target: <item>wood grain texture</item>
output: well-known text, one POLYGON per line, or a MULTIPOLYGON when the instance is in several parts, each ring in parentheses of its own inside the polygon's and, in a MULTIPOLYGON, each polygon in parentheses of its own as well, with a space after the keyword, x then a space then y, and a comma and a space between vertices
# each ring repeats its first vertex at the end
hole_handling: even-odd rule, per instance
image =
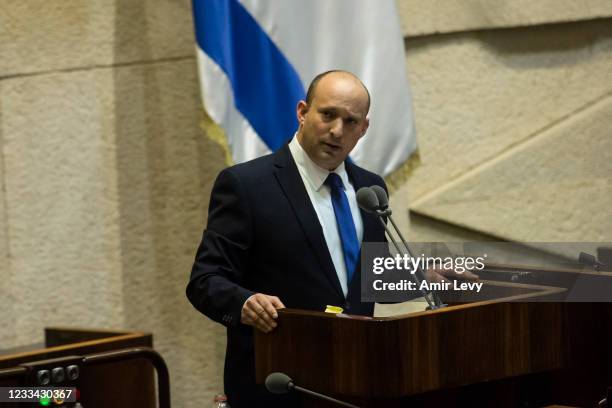
MULTIPOLYGON (((269 334, 256 333, 256 380, 262 383, 269 372, 284 371, 300 386, 348 400, 365 407, 386 406, 517 406, 528 402, 534 406, 557 404, 588 406, 605 394, 605 385, 612 385, 610 370, 612 359, 609 343, 612 333, 612 303, 579 303, 535 302, 559 291, 554 287, 549 291, 533 287, 531 303, 525 287, 533 285, 518 285, 520 302, 486 301, 455 305, 442 309, 386 318, 364 318, 288 309, 279 311, 279 326, 269 334)), ((310 399, 306 406, 327 406, 310 399)), ((502 281, 499 285, 513 285, 502 281)))
POLYGON ((76 387, 80 391, 82 405, 91 408, 104 408, 108 407, 125 408, 132 407, 153 408, 157 406, 153 367, 145 359, 104 363, 95 365, 81 365, 82 356, 135 347, 153 347, 152 335, 147 333, 79 329, 45 328, 45 338, 48 346, 10 354, 0 354, 0 369, 21 366, 32 367, 31 371, 25 375, 0 380, 0 386, 37 386, 35 375, 38 370, 77 364, 80 368, 80 376, 78 380, 71 382, 66 381, 63 385, 76 387))

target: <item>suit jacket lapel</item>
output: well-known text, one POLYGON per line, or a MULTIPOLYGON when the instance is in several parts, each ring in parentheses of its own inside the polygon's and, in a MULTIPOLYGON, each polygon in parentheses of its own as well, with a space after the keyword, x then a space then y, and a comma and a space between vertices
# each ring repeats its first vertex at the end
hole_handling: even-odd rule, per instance
POLYGON ((302 180, 296 165, 289 150, 287 144, 276 153, 275 164, 276 168, 275 175, 294 211, 296 218, 298 219, 302 229, 323 271, 332 285, 341 297, 344 297, 343 292, 324 237, 322 228, 302 180))
MULTIPOLYGON (((380 227, 380 221, 378 221, 377 217, 364 211, 365 210, 360 209, 364 229, 362 243, 369 242, 376 242, 377 240, 375 233, 380 227)), ((355 190, 356 191, 363 187, 370 187, 363 176, 363 172, 359 170, 356 166, 348 161, 346 161, 345 164, 347 173, 352 183, 355 190)))

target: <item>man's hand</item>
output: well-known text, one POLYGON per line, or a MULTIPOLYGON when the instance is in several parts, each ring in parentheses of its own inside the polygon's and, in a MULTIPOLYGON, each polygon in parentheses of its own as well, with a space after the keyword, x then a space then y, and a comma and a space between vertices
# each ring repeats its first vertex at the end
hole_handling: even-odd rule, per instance
POLYGON ((436 283, 445 282, 451 280, 459 280, 478 281, 479 277, 471 271, 465 270, 464 272, 460 273, 452 269, 444 269, 428 269, 425 274, 426 280, 430 283, 436 283))
POLYGON ((241 323, 250 325, 267 334, 277 326, 276 320, 278 316, 276 309, 284 308, 285 307, 278 297, 258 293, 248 298, 244 304, 241 313, 241 323))

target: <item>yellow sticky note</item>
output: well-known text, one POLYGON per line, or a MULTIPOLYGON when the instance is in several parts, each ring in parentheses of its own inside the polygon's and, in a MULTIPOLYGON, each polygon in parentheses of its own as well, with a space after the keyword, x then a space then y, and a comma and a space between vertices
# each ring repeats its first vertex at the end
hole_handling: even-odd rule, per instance
POLYGON ((325 312, 328 313, 338 314, 343 312, 343 308, 336 306, 327 305, 326 308, 325 312))

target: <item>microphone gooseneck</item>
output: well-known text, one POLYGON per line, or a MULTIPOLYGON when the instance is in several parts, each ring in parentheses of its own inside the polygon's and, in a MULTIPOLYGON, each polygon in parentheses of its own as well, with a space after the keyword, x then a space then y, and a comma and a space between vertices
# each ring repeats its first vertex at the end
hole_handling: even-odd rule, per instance
MULTIPOLYGON (((385 230, 389 239, 399 254, 405 253, 412 258, 412 255, 407 243, 393 219, 391 209, 388 208, 388 197, 386 191, 381 187, 376 184, 371 187, 363 187, 358 190, 356 196, 359 207, 369 213, 374 213, 377 217, 385 230), (401 242, 406 250, 402 251, 383 218, 384 217, 388 218, 401 242)), ((429 292, 419 289, 428 304, 428 309, 432 310, 445 306, 438 295, 434 290, 429 292), (430 294, 433 299, 430 299, 430 294)), ((419 268, 411 277, 420 289, 421 283, 425 277, 423 271, 419 268)))

